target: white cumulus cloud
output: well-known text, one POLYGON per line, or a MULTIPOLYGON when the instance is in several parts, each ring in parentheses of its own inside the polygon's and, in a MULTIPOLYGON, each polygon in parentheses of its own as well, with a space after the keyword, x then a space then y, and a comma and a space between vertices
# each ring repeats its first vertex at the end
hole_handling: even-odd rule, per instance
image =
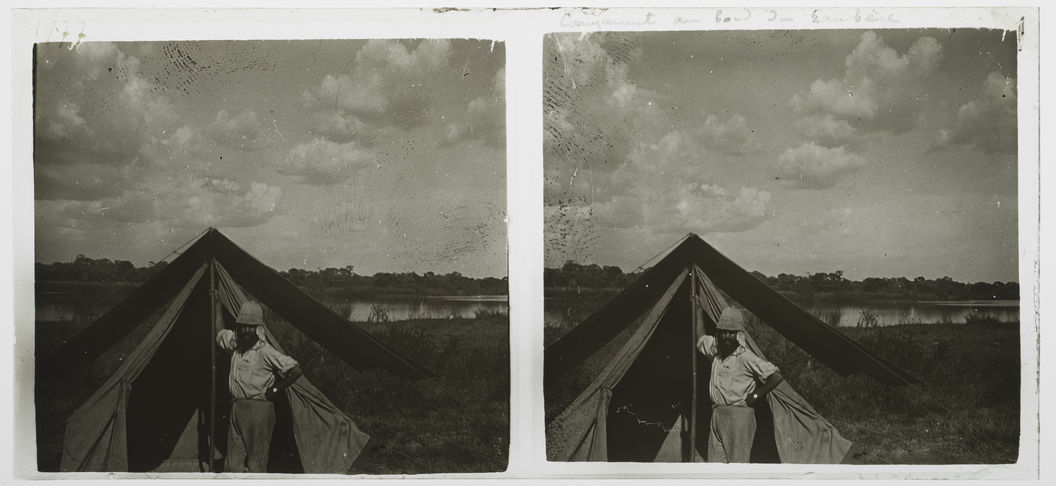
POLYGON ((354 68, 350 72, 324 75, 319 86, 303 91, 300 98, 308 109, 317 111, 336 110, 340 116, 351 114, 367 120, 384 120, 405 127, 412 127, 421 124, 430 105, 428 91, 437 89, 434 82, 441 69, 447 67, 450 61, 451 43, 447 40, 422 40, 412 50, 404 42, 393 40, 371 40, 356 52, 354 68))
POLYGON ((808 139, 827 147, 833 147, 847 144, 854 141, 858 138, 858 131, 845 120, 829 114, 804 117, 800 120, 801 134, 808 139))
POLYGON ((920 37, 902 55, 886 44, 881 36, 869 30, 861 35, 859 43, 845 59, 843 76, 826 79, 814 79, 806 91, 793 96, 790 103, 797 112, 806 115, 834 116, 844 119, 856 127, 869 130, 887 130, 898 133, 911 129, 918 123, 918 115, 926 104, 927 94, 924 80, 935 71, 942 59, 942 46, 936 39, 926 36, 920 37))
POLYGON ((706 145, 710 148, 729 154, 745 154, 757 149, 759 145, 747 123, 746 118, 740 114, 734 114, 722 122, 716 115, 708 115, 700 133, 706 145))
POLYGON ((355 142, 338 143, 320 138, 316 138, 309 142, 297 145, 290 150, 287 156, 287 164, 285 171, 299 177, 302 182, 313 184, 337 184, 361 169, 374 163, 375 159, 373 152, 362 148, 355 142))
POLYGON ((782 179, 789 187, 807 189, 820 189, 831 188, 848 176, 863 169, 867 164, 864 158, 841 147, 831 148, 822 146, 812 142, 807 142, 798 147, 788 149, 777 158, 777 167, 782 179))
POLYGON ((147 184, 139 184, 119 195, 90 201, 57 201, 37 204, 38 209, 49 213, 40 217, 52 219, 61 218, 64 225, 74 227, 89 227, 93 225, 119 223, 123 224, 156 223, 166 222, 181 228, 196 230, 211 226, 246 227, 261 224, 277 214, 282 192, 282 188, 261 182, 252 182, 247 190, 239 183, 225 179, 216 179, 192 177, 168 181, 157 181, 147 184))
POLYGON ((57 44, 40 44, 37 51, 40 73, 36 87, 37 109, 35 113, 34 163, 44 177, 38 177, 37 197, 79 199, 95 194, 121 192, 116 188, 106 191, 96 190, 108 185, 117 186, 134 182, 144 174, 135 168, 158 160, 157 147, 180 128, 177 106, 140 72, 141 63, 138 59, 123 52, 117 45, 108 43, 83 43, 73 49, 57 44), (86 192, 82 184, 73 184, 73 180, 92 180, 86 192), (93 166, 111 166, 116 170, 104 170, 93 166), (92 177, 106 177, 97 182, 92 177))
POLYGON ((233 116, 225 110, 219 110, 212 124, 212 133, 217 142, 225 146, 246 148, 254 143, 264 130, 264 126, 255 112, 251 109, 247 109, 238 114, 233 116))
POLYGON ((350 141, 362 137, 368 128, 368 125, 358 116, 351 114, 344 114, 338 111, 322 111, 311 114, 312 128, 311 133, 325 138, 332 141, 341 143, 350 141))
POLYGON ((505 142, 505 68, 500 68, 493 77, 491 93, 479 96, 469 101, 466 111, 467 121, 463 124, 451 123, 447 124, 446 133, 446 140, 450 143, 460 140, 479 137, 496 146, 503 146, 505 142))
POLYGON ((1017 132, 1016 79, 996 71, 989 73, 983 84, 982 95, 976 99, 970 100, 959 107, 956 116, 956 126, 940 129, 936 134, 935 148, 943 148, 953 144, 961 144, 970 146, 989 154, 997 153, 1014 154, 1017 150, 1017 132))
POLYGON ((745 231, 756 227, 770 217, 771 194, 767 191, 749 187, 742 187, 734 193, 729 193, 725 188, 707 184, 681 186, 678 194, 677 209, 679 226, 692 231, 708 233, 745 231))

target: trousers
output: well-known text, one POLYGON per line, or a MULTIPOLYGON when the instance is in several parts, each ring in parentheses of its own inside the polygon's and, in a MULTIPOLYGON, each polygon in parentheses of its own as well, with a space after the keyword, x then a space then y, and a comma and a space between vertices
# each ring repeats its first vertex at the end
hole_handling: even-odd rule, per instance
POLYGON ((225 472, 266 472, 271 441, 275 423, 275 412, 272 402, 262 400, 236 399, 232 404, 225 465, 225 472))
POLYGON ((742 406, 717 406, 712 409, 707 455, 708 462, 740 463, 748 463, 757 427, 754 408, 742 406))

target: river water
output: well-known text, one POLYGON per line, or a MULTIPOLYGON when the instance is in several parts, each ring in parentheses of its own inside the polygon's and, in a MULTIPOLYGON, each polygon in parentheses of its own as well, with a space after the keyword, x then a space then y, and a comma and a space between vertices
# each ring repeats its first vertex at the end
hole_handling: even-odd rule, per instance
MULTIPOLYGON (((508 296, 433 296, 417 299, 368 299, 345 302, 323 302, 329 307, 354 322, 363 322, 377 320, 383 313, 387 321, 425 319, 475 318, 483 314, 508 316, 508 296)), ((85 320, 89 321, 105 312, 106 308, 74 305, 70 296, 56 295, 37 295, 36 321, 45 321, 73 322, 85 320)))
POLYGON ((429 319, 473 318, 483 314, 508 315, 508 296, 436 296, 420 299, 364 300, 347 302, 343 305, 337 305, 351 322, 364 322, 375 319, 383 312, 389 321, 429 319))
MULTIPOLYGON (((990 320, 1003 323, 1019 322, 1019 301, 951 301, 947 302, 924 302, 893 304, 876 304, 860 305, 838 304, 811 304, 804 308, 823 321, 841 327, 855 327, 869 324, 883 326, 906 324, 929 324, 940 323, 963 324, 972 319, 990 320)), ((598 302, 580 303, 557 299, 547 301, 544 314, 547 326, 567 326, 569 322, 579 322, 588 316, 607 300, 603 298, 598 302)))

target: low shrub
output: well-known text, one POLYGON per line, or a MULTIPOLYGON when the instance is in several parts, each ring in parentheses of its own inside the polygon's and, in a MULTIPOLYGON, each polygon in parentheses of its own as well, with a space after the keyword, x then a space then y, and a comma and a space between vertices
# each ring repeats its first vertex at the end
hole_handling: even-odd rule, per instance
POLYGON ((873 328, 877 327, 881 324, 878 313, 870 309, 864 308, 859 308, 859 317, 857 323, 857 327, 862 328, 873 328))
POLYGON ((508 318, 508 312, 502 310, 481 308, 482 309, 477 309, 474 313, 475 318, 479 320, 482 319, 504 319, 508 318))
POLYGON ((967 324, 980 325, 978 324, 987 325, 992 325, 1001 324, 1001 322, 995 317, 987 315, 977 309, 973 309, 973 311, 965 315, 965 323, 967 324))

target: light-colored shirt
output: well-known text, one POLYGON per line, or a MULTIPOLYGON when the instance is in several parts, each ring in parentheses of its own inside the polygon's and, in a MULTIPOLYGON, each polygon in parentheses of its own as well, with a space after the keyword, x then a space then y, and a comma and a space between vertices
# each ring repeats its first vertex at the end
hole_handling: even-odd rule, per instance
POLYGON ((223 329, 218 334, 216 338, 218 345, 222 348, 232 353, 230 366, 229 383, 229 391, 234 399, 265 399, 265 391, 274 385, 276 373, 285 374, 298 364, 296 360, 280 352, 260 338, 252 348, 242 352, 238 351, 236 333, 229 329, 223 329))
POLYGON ((710 377, 709 392, 712 402, 717 405, 723 405, 746 406, 746 398, 756 390, 757 380, 763 382, 779 369, 776 366, 756 355, 742 344, 737 347, 731 354, 724 358, 718 357, 714 339, 701 339, 697 347, 702 349, 705 355, 712 359, 710 377))

